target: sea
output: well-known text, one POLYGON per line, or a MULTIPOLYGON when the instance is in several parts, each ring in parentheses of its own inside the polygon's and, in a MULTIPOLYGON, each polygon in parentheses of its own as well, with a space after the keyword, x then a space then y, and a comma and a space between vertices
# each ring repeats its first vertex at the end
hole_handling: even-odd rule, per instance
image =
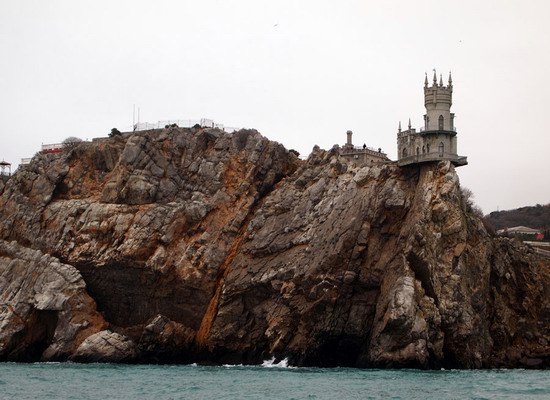
POLYGON ((0 399, 199 399, 203 400, 218 399, 451 399, 550 399, 550 371, 536 370, 420 370, 406 369, 398 370, 334 368, 294 368, 284 361, 277 363, 270 359, 259 366, 226 365, 222 366, 168 365, 77 364, 73 363, 36 363, 32 364, 0 363, 0 399))

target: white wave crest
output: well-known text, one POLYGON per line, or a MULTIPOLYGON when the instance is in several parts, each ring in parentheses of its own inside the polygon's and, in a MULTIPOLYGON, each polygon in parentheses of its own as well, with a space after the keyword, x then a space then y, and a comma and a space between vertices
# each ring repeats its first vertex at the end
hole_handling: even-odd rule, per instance
POLYGON ((244 367, 244 365, 242 364, 222 364, 222 367, 227 368, 233 368, 240 367, 244 367))
POLYGON ((276 363, 275 361, 275 357, 273 357, 269 360, 264 360, 264 361, 261 366, 267 368, 295 368, 297 367, 290 366, 288 362, 288 358, 282 359, 280 362, 276 363))

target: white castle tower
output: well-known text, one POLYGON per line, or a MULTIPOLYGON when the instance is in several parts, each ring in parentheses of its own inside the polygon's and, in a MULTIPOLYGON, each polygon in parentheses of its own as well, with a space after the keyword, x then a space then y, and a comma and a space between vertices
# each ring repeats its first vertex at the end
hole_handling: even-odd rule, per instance
POLYGON ((467 165, 467 157, 457 156, 457 134, 454 124, 454 113, 451 113, 453 87, 451 74, 449 74, 448 85, 444 87, 441 74, 439 83, 434 69, 433 85, 429 88, 427 74, 424 85, 424 93, 426 113, 424 117, 424 127, 418 132, 411 127, 410 118, 407 131, 401 131, 401 122, 399 125, 397 137, 398 145, 398 165, 400 166, 445 160, 449 160, 456 166, 467 165))

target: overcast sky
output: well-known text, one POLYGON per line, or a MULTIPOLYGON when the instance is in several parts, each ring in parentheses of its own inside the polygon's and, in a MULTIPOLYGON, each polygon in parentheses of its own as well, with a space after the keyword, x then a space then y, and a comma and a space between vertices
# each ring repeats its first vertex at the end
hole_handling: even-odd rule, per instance
POLYGON ((57 143, 71 135, 86 139, 107 135, 114 126, 121 130, 131 130, 134 104, 140 108, 140 121, 210 118, 227 126, 255 128, 264 135, 307 156, 315 144, 328 150, 334 144, 344 144, 348 128, 354 132, 354 144, 380 148, 396 159, 396 132, 400 119, 405 127, 410 116, 413 128, 422 126, 424 74, 442 73, 445 83, 451 69, 454 83, 453 108, 458 135, 458 154, 468 156, 469 165, 458 169, 462 185, 470 188, 483 212, 550 203, 549 163, 550 133, 550 0, 379 1, 361 0, 258 0, 102 1, 0 0, 0 157, 16 166, 22 157, 31 157, 43 143, 57 143))

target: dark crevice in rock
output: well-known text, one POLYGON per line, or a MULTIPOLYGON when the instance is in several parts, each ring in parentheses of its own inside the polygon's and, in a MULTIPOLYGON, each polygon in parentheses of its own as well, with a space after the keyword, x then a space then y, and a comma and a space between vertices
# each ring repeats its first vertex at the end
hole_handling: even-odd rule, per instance
POLYGON ((54 190, 52 194, 52 201, 58 200, 59 199, 63 199, 66 194, 69 190, 69 189, 66 183, 62 180, 56 184, 54 190))
POLYGON ((416 277, 421 283, 423 288, 428 296, 434 299, 436 307, 439 307, 439 300, 437 295, 435 292, 431 278, 430 268, 426 262, 418 257, 414 252, 410 252, 407 256, 407 260, 416 277))
POLYGON ((449 340, 445 340, 443 347, 444 358, 440 361, 441 367, 448 369, 453 369, 468 368, 468 366, 463 363, 456 354, 454 349, 451 344, 449 340))
POLYGON ((338 336, 329 336, 318 338, 322 344, 313 353, 302 355, 292 355, 289 360, 291 364, 300 366, 309 367, 313 366, 330 368, 335 367, 356 367, 364 344, 364 339, 360 337, 342 334, 338 336))
POLYGON ((76 265, 86 283, 88 292, 96 302, 98 309, 109 323, 125 328, 137 325, 141 325, 157 315, 162 314, 172 320, 186 325, 193 329, 197 329, 200 323, 199 317, 204 312, 208 299, 204 298, 203 292, 177 282, 177 277, 152 271, 148 269, 120 263, 98 267, 88 264, 76 265))
POLYGON ((6 354, 4 361, 21 362, 39 362, 44 351, 52 342, 57 324, 58 318, 56 311, 40 310, 33 307, 27 319, 27 323, 24 329, 17 333, 12 337, 11 344, 12 348, 4 354, 6 354))
POLYGON ((261 364, 266 360, 271 359, 271 355, 264 351, 263 351, 261 346, 241 351, 230 350, 226 348, 220 347, 210 350, 205 349, 201 350, 193 349, 193 351, 185 355, 186 363, 193 362, 199 363, 202 365, 221 365, 225 364, 232 365, 256 365, 261 364))

